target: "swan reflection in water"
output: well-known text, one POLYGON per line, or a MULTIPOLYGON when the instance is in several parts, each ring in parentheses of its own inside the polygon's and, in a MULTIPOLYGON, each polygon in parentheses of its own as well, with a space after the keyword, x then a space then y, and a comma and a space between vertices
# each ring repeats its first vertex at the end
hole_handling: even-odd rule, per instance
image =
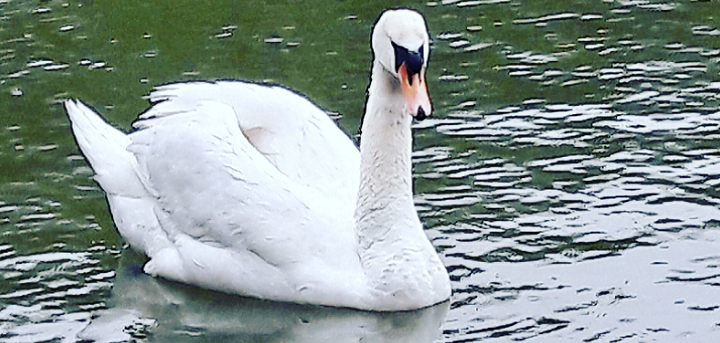
POLYGON ((197 341, 198 336, 216 343, 227 342, 432 342, 440 335, 439 329, 449 309, 449 301, 424 309, 402 312, 374 312, 267 301, 210 291, 150 276, 141 272, 143 257, 129 250, 124 252, 121 258, 111 297, 107 303, 109 308, 98 312, 90 324, 77 338, 101 342, 129 341, 135 338, 149 337, 148 341, 161 342, 197 341))

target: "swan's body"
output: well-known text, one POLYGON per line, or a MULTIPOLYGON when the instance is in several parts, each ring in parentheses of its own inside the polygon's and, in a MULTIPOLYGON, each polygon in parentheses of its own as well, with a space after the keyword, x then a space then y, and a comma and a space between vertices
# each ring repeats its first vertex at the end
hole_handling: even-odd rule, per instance
POLYGON ((423 116, 431 111, 425 92, 423 97, 424 75, 429 40, 422 16, 409 10, 387 11, 377 23, 372 37, 375 57, 359 152, 326 114, 304 98, 282 88, 262 86, 235 81, 175 84, 159 87, 149 96, 153 106, 134 124, 139 130, 127 135, 111 127, 83 103, 68 100, 66 107, 78 144, 95 171, 97 180, 106 193, 113 217, 122 236, 134 247, 151 258, 144 268, 147 273, 216 290, 273 300, 373 310, 408 310, 429 306, 447 300, 450 294, 449 279, 445 269, 423 231, 413 204, 411 168, 411 115, 423 116), (400 51, 422 61, 422 73, 412 70, 412 64, 393 67, 396 62, 386 54, 399 49, 395 44, 413 49, 400 51), (410 53, 420 45, 419 55, 410 53))

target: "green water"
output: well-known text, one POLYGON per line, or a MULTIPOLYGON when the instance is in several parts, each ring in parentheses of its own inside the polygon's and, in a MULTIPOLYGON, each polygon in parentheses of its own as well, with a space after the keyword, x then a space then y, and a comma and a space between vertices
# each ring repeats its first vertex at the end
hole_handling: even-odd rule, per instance
POLYGON ((232 341, 330 341, 348 328, 371 327, 377 335, 347 334, 375 341, 400 341, 398 337, 424 337, 429 341, 509 341, 535 338, 539 341, 711 341, 720 335, 720 277, 718 272, 720 211, 720 4, 716 1, 456 1, 424 2, 342 1, 231 2, 225 1, 34 1, 0 0, 0 341, 79 341, 78 334, 103 311, 136 310, 110 314, 118 318, 119 332, 147 341, 192 340, 193 336, 232 341), (155 85, 188 80, 237 79, 288 86, 340 118, 338 122, 350 135, 356 134, 363 109, 371 59, 369 37, 373 21, 384 8, 409 6, 424 12, 434 41, 428 77, 435 114, 415 128, 416 203, 422 218, 453 279, 454 296, 449 308, 405 316, 375 316, 273 305, 219 295, 151 279, 138 272, 144 258, 122 248, 105 201, 71 135, 60 100, 79 97, 124 131, 148 104, 143 98, 155 85), (236 322, 213 326, 227 316, 238 317, 236 322), (310 328, 303 332, 296 318, 306 318, 310 328), (207 307, 238 301, 236 306, 207 307))

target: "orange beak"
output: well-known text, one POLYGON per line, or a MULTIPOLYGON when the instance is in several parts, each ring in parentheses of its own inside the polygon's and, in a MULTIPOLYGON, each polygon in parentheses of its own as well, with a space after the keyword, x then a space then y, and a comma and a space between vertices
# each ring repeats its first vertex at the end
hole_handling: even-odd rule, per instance
POLYGON ((409 77, 406 64, 404 62, 398 70, 400 77, 401 87, 402 93, 405 99, 408 108, 413 117, 417 120, 422 120, 431 114, 432 109, 425 81, 424 67, 420 72, 409 77))

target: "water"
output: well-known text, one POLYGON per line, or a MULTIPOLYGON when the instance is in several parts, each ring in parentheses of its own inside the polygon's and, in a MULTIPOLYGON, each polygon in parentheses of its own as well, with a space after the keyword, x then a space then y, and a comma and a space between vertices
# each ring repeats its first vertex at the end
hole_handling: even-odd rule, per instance
POLYGON ((73 140, 59 101, 69 97, 83 98, 124 130, 147 104, 141 98, 155 85, 179 80, 231 78, 284 84, 305 94, 339 118, 339 124, 351 134, 357 132, 369 70, 369 29, 386 2, 310 2, 287 11, 287 4, 173 1, 132 4, 116 1, 81 2, 0 0, 0 142, 0 264, 0 340, 8 342, 141 341, 156 342, 190 340, 312 342, 335 341, 545 342, 715 342, 720 337, 720 30, 716 24, 720 9, 716 1, 454 1, 402 3, 425 12, 434 40, 428 79, 436 113, 415 127, 416 202, 426 228, 452 276, 454 294, 450 304, 418 312, 388 315, 278 304, 223 295, 151 278, 139 272, 144 258, 126 249, 114 229, 104 198, 73 140))

